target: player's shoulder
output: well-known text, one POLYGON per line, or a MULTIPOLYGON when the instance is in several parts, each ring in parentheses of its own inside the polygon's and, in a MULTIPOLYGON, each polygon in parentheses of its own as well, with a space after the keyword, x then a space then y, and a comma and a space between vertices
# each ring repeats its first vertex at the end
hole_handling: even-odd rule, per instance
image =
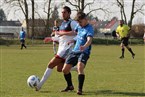
POLYGON ((78 24, 78 22, 72 19, 70 19, 71 24, 78 24))
POLYGON ((88 24, 87 27, 88 30, 93 30, 94 29, 92 25, 90 24, 88 24))
POLYGON ((130 27, 128 25, 124 24, 123 27, 130 27))

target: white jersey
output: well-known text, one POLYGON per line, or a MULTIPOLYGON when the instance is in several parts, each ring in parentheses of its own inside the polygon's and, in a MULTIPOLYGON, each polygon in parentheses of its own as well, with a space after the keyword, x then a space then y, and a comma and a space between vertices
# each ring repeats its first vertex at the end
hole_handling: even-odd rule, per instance
MULTIPOLYGON (((66 58, 70 52, 70 50, 71 52, 74 45, 73 43, 68 45, 68 42, 72 40, 74 40, 72 39, 76 36, 74 35, 75 36, 66 35, 62 35, 64 36, 60 36, 59 39, 59 44, 58 49, 57 56, 63 59, 67 59, 66 58)), ((68 20, 70 21, 62 22, 62 23, 60 27, 60 31, 59 29, 60 33, 64 31, 65 32, 66 32, 74 31, 76 26, 77 26, 77 22, 72 20, 68 20)), ((71 32, 73 33, 75 32, 71 32)))

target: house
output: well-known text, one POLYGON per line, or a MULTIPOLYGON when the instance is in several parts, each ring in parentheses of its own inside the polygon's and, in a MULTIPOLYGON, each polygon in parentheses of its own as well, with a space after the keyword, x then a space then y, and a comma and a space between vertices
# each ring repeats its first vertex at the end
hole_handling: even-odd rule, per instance
POLYGON ((115 31, 118 25, 118 19, 115 17, 113 17, 110 21, 106 20, 108 21, 101 21, 103 20, 96 21, 92 21, 91 24, 93 24, 94 29, 98 29, 96 30, 98 31, 96 35, 99 37, 110 36, 111 36, 113 31, 115 31), (94 22, 95 22, 95 23, 94 24, 94 22))
MULTIPOLYGON (((49 22, 49 28, 48 27, 47 29, 49 29, 49 31, 50 32, 46 32, 46 28, 46 25, 47 19, 35 19, 34 22, 34 37, 37 38, 41 38, 45 37, 46 33, 48 36, 51 34, 53 26, 54 26, 54 19, 50 19, 49 22)), ((32 34, 32 19, 29 19, 29 36, 33 35, 32 34)), ((26 30, 27 24, 26 26, 26 21, 25 19, 22 23, 22 28, 23 26, 26 30)))
POLYGON ((21 31, 21 25, 20 21, 14 21, 10 20, 12 21, 0 21, 0 37, 13 37, 11 36, 15 37, 13 36, 17 37, 19 34, 20 29, 21 31))

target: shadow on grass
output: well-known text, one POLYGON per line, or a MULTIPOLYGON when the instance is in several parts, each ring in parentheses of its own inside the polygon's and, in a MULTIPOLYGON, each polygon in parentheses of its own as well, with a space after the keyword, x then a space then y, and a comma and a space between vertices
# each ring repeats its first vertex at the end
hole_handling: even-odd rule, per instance
POLYGON ((145 96, 145 93, 131 92, 123 92, 111 90, 99 90, 95 92, 89 92, 91 91, 86 92, 85 96, 86 95, 100 95, 113 96, 133 96, 138 97, 145 96))
POLYGON ((40 93, 50 93, 50 91, 40 91, 40 93))

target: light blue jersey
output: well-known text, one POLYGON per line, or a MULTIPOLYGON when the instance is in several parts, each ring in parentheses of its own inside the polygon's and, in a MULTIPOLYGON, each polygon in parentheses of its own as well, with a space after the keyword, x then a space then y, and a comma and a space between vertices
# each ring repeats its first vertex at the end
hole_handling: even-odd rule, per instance
POLYGON ((19 39, 24 39, 25 37, 25 31, 20 31, 19 37, 21 38, 19 39))
MULTIPOLYGON (((76 28, 77 33, 78 32, 76 37, 74 39, 76 42, 75 46, 73 50, 73 52, 82 52, 80 50, 80 46, 83 46, 87 41, 87 37, 93 37, 94 35, 94 31, 93 27, 89 24, 88 24, 84 27, 82 27, 78 25, 76 28)), ((90 55, 91 45, 90 46, 86 48, 83 52, 89 55, 90 55)))

